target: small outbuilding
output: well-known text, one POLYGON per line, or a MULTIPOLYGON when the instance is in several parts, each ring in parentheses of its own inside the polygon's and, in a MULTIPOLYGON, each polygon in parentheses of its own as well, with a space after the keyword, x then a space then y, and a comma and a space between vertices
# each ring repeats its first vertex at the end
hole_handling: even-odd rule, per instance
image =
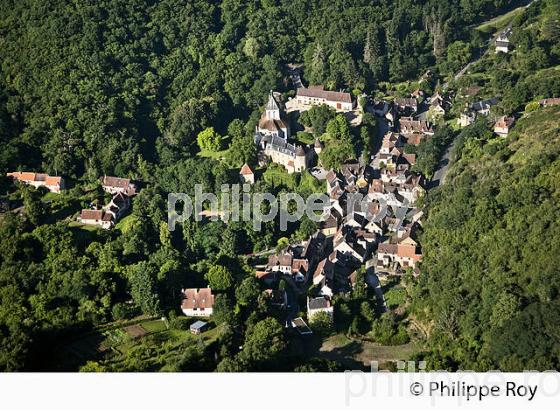
POLYGON ((255 184, 255 176, 253 171, 250 166, 246 163, 245 163, 241 169, 239 175, 241 183, 255 184))
POLYGON ((208 323, 203 321, 199 321, 201 320, 194 322, 190 327, 190 332, 193 334, 198 334, 202 333, 206 331, 208 327, 208 323))

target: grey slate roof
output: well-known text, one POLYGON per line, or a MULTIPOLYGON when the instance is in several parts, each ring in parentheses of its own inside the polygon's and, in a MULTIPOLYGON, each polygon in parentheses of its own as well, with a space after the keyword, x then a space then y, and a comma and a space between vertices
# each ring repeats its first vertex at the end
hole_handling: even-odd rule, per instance
POLYGON ((322 309, 329 308, 330 306, 330 301, 327 299, 323 297, 316 297, 318 298, 313 298, 308 300, 309 309, 322 309))
POLYGON ((199 330, 205 327, 207 324, 206 322, 202 321, 199 320, 194 323, 190 325, 190 330, 199 330))
POLYGON ((269 98, 266 106, 266 110, 280 110, 280 107, 273 94, 273 93, 272 89, 269 94, 269 98))

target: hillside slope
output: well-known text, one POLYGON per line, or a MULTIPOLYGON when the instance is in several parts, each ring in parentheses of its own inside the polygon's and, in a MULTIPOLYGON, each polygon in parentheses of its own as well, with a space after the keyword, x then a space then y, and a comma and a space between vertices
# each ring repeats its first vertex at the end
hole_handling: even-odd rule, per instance
POLYGON ((429 214, 422 241, 425 257, 422 268, 423 274, 418 287, 417 316, 430 325, 429 351, 425 356, 431 368, 487 370, 498 368, 502 370, 545 369, 558 368, 560 356, 560 204, 560 107, 538 110, 521 119, 507 139, 492 137, 488 139, 473 137, 466 140, 460 150, 460 158, 451 170, 447 184, 429 198, 428 210, 429 214))

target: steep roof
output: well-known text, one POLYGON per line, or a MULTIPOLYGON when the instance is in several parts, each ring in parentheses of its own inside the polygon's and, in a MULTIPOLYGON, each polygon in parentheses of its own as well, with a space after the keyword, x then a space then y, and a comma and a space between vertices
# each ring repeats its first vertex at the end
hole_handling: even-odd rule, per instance
POLYGON ((254 174, 252 170, 248 164, 246 162, 242 167, 239 173, 241 175, 252 175, 254 174))
POLYGON ((333 279, 334 275, 334 265, 332 261, 328 258, 325 258, 319 262, 317 266, 313 275, 313 279, 321 275, 329 279, 333 279))
POLYGON ((392 254, 393 255, 397 254, 398 249, 396 244, 383 243, 378 245, 378 253, 388 254, 392 254))
POLYGON ((430 123, 424 120, 415 120, 411 117, 401 117, 399 121, 401 132, 411 133, 418 132, 424 133, 428 132, 429 133, 433 132, 433 129, 430 123))
POLYGON ((418 102, 417 101, 415 98, 395 98, 394 103, 395 101, 395 104, 401 107, 410 107, 414 108, 417 107, 418 102))
POLYGON ((407 257, 412 259, 416 261, 421 259, 421 254, 418 253, 417 250, 416 246, 412 245, 402 244, 398 244, 397 247, 397 255, 401 257, 407 257))
POLYGON ((295 273, 299 271, 307 272, 309 268, 309 264, 308 260, 300 258, 294 258, 292 261, 292 272, 295 273))
POLYGON ((278 102, 276 100, 274 96, 274 94, 272 90, 270 90, 268 101, 266 105, 266 110, 280 110, 280 106, 278 102))
POLYGON ((200 330, 206 327, 207 326, 207 322, 201 321, 199 320, 190 325, 190 330, 200 330))
POLYGON ((267 130, 272 132, 275 131, 279 131, 283 129, 287 129, 288 127, 286 122, 282 119, 268 119, 266 116, 266 112, 264 112, 261 117, 258 124, 259 129, 262 129, 267 130))
POLYGON ((271 255, 268 259, 268 267, 272 267, 276 265, 283 266, 287 266, 291 267, 292 265, 293 256, 291 254, 287 253, 283 253, 279 255, 271 255))

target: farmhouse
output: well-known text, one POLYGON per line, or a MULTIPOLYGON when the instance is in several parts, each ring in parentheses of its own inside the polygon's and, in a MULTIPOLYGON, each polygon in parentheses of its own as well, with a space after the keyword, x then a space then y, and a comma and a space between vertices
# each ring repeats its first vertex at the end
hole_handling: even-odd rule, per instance
POLYGON ((101 176, 100 181, 104 190, 112 194, 122 193, 128 196, 131 196, 136 194, 137 187, 130 179, 111 176, 106 176, 106 175, 102 177, 101 176))
POLYGON ((353 110, 354 106, 350 93, 333 91, 326 91, 322 85, 320 86, 310 86, 309 88, 301 87, 297 89, 296 99, 297 103, 306 106, 318 105, 325 104, 339 111, 349 111, 353 110))
POLYGON ((113 214, 104 210, 95 210, 83 209, 81 213, 77 220, 82 223, 86 225, 97 225, 104 229, 110 229, 114 226, 115 222, 113 214))
POLYGON ((78 222, 88 225, 97 225, 105 229, 111 229, 119 218, 127 211, 130 205, 130 198, 121 192, 114 195, 110 202, 100 210, 94 209, 93 210, 87 209, 82 210, 80 216, 77 218, 78 222))
POLYGON ((22 183, 33 186, 36 188, 43 187, 47 188, 50 192, 58 193, 65 188, 63 177, 55 176, 50 176, 46 174, 30 172, 12 172, 6 174, 7 176, 15 179, 22 183))

